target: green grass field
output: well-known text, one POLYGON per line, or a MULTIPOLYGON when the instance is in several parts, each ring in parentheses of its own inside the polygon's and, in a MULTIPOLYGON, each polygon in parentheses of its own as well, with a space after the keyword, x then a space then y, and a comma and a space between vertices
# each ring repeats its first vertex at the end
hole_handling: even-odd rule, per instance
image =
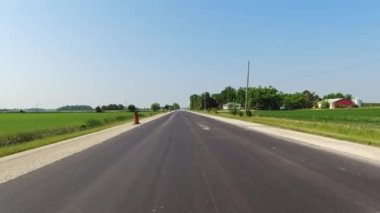
MULTIPOLYGON (((66 139, 86 134, 120 124, 132 120, 133 116, 132 112, 117 112, 95 113, 91 112, 75 113, 65 113, 0 113, 0 157, 33 148, 60 141, 66 139)), ((151 112, 140 112, 139 114, 141 118, 158 114, 151 112)))
POLYGON ((350 141, 355 142, 373 145, 380 146, 380 108, 363 108, 359 109, 347 109, 325 110, 305 110, 283 111, 253 111, 252 117, 241 116, 237 115, 235 116, 225 112, 221 112, 216 115, 225 117, 239 119, 274 126, 301 131, 350 141))

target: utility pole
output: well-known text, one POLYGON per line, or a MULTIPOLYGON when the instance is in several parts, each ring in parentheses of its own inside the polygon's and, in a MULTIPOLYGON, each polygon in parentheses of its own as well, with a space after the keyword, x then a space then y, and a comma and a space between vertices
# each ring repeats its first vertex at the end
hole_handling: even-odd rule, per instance
POLYGON ((248 65, 247 78, 246 93, 245 108, 245 112, 249 111, 248 110, 248 92, 249 82, 250 66, 250 61, 248 61, 248 65))

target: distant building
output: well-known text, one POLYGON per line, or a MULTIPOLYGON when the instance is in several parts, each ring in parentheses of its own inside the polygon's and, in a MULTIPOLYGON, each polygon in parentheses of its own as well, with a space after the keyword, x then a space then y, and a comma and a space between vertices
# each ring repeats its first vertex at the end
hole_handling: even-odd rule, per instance
POLYGON ((359 98, 355 97, 357 98, 353 98, 352 100, 356 106, 361 107, 363 106, 363 101, 359 98))
POLYGON ((322 108, 322 103, 323 101, 327 101, 329 104, 329 109, 342 108, 351 108, 354 104, 355 103, 351 100, 349 99, 338 98, 334 99, 329 99, 318 102, 318 108, 322 108))
POLYGON ((224 110, 228 110, 234 107, 236 107, 237 110, 240 110, 241 108, 241 104, 233 102, 229 102, 231 103, 224 104, 223 107, 224 110))

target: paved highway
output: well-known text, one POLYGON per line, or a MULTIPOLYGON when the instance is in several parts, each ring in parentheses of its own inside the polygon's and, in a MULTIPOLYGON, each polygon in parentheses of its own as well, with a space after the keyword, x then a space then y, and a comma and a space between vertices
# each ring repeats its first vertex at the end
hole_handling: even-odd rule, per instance
POLYGON ((178 111, 141 126, 79 153, 0 185, 0 212, 4 213, 99 212, 129 212, 134 213, 165 212, 169 213, 240 212, 380 212, 380 171, 378 167, 335 154, 301 145, 244 129, 184 111, 178 111))

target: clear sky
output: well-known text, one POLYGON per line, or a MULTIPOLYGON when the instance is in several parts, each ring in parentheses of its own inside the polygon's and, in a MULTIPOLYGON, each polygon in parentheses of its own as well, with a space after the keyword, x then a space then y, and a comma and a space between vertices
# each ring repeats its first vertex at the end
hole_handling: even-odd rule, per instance
POLYGON ((54 108, 68 104, 88 104, 94 106, 112 103, 135 104, 140 107, 150 106, 154 101, 163 104, 177 102, 187 107, 189 95, 207 90, 212 93, 219 92, 226 86, 240 87, 244 85, 248 59, 253 65, 251 81, 252 85, 273 86, 285 92, 310 90, 322 95, 331 92, 350 93, 370 102, 380 102, 380 0, 320 0, 316 1, 294 0, 237 1, 205 0, 178 1, 170 0, 135 1, 62 0, 58 1, 2 0, 0 4, 0 108, 18 108, 35 107, 54 108))

